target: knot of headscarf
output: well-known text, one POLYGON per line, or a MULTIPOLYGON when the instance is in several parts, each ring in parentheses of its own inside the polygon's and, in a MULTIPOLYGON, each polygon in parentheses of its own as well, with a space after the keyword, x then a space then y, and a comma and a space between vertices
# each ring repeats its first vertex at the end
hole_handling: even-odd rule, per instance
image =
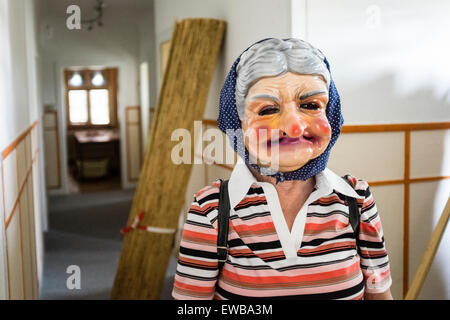
POLYGON ((220 94, 220 105, 218 121, 218 128, 228 135, 231 145, 237 154, 249 165, 257 170, 261 173, 275 177, 277 183, 286 180, 306 180, 322 171, 326 168, 331 149, 339 136, 344 120, 341 111, 341 104, 339 95, 332 78, 328 61, 324 57, 324 62, 330 74, 329 99, 326 109, 326 115, 331 127, 331 136, 329 144, 323 153, 319 156, 311 160, 299 169, 289 172, 274 172, 267 173, 266 169, 250 162, 250 156, 245 146, 239 117, 237 109, 235 95, 237 74, 236 69, 242 54, 254 45, 269 39, 264 39, 257 42, 245 50, 236 60, 233 64, 229 72, 220 94))

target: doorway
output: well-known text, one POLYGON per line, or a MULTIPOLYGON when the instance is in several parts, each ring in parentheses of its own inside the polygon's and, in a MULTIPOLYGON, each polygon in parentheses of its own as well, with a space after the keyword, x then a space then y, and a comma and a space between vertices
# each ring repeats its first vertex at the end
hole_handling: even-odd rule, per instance
POLYGON ((118 68, 84 67, 73 67, 64 69, 67 132, 68 186, 70 193, 84 193, 116 190, 121 188, 120 135, 117 108, 117 90, 118 68))

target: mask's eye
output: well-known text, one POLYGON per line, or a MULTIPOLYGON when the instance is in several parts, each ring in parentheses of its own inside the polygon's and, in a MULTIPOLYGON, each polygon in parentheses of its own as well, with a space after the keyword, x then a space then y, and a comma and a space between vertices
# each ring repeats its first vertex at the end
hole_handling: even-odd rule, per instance
POLYGON ((318 104, 314 103, 307 103, 303 104, 300 104, 299 108, 303 109, 312 110, 319 110, 320 108, 320 106, 318 104))
POLYGON ((268 106, 263 108, 258 112, 259 117, 260 116, 261 116, 273 114, 279 112, 279 108, 275 106, 268 106))

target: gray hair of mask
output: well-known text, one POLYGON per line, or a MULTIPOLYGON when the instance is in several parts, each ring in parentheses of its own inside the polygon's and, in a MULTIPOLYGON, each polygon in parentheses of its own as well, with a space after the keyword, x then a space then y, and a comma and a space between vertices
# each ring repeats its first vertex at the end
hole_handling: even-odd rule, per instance
POLYGON ((237 109, 240 120, 243 120, 245 115, 245 99, 249 89, 257 80, 264 77, 277 76, 288 72, 292 72, 300 74, 321 75, 324 79, 329 89, 330 82, 330 74, 324 62, 324 56, 321 51, 303 40, 297 39, 291 39, 285 40, 273 38, 256 44, 251 47, 241 55, 240 61, 236 68, 237 74, 235 96, 237 109))

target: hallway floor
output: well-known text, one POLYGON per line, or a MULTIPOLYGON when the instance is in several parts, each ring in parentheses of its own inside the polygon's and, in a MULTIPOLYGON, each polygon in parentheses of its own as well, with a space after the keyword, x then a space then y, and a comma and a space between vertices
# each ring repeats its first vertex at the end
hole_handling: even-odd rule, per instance
MULTIPOLYGON (((110 292, 113 282, 122 246, 122 236, 119 231, 126 223, 129 211, 133 198, 134 190, 118 190, 110 192, 100 192, 49 197, 49 231, 45 233, 45 256, 43 280, 41 286, 40 299, 109 299, 110 292), (80 269, 80 289, 68 289, 66 283, 71 274, 65 272, 70 265, 77 265, 80 269)), ((176 264, 175 258, 171 257, 164 287, 160 299, 171 299, 170 295, 176 264)))

